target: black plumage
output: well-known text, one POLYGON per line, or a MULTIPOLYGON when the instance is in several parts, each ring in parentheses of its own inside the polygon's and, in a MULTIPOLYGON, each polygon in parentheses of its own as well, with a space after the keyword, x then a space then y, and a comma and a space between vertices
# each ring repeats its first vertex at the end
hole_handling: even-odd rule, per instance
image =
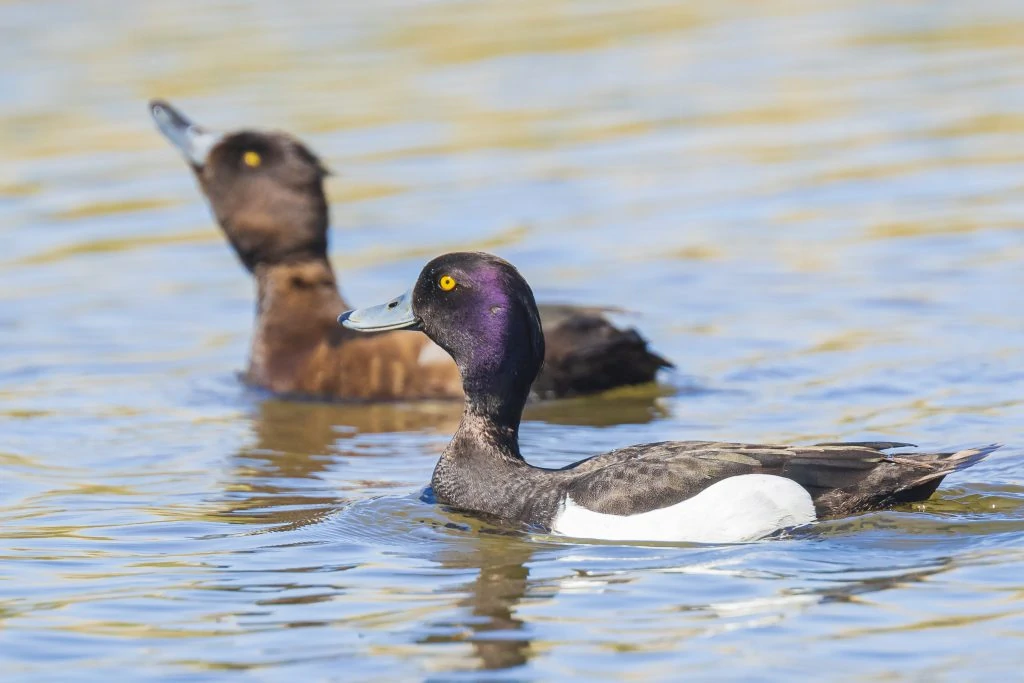
POLYGON ((602 309, 587 309, 568 306, 540 305, 539 310, 547 343, 545 365, 531 388, 541 398, 592 394, 616 387, 652 382, 660 369, 673 367, 672 363, 651 351, 645 339, 633 328, 622 329, 612 324, 602 309))
MULTIPOLYGON (((632 515, 672 506, 730 477, 747 474, 775 475, 795 481, 809 493, 819 517, 844 515, 928 498, 947 474, 971 466, 996 449, 997 445, 943 453, 890 452, 912 445, 892 442, 857 442, 794 446, 693 441, 663 442, 632 446, 589 458, 560 469, 539 468, 526 463, 519 451, 518 430, 526 395, 546 353, 532 291, 513 266, 495 256, 476 253, 455 253, 435 258, 423 270, 412 292, 410 326, 420 329, 454 357, 462 375, 466 399, 462 422, 435 468, 431 483, 437 500, 453 507, 548 530, 568 499, 593 512, 615 515, 632 515), (452 291, 442 291, 437 282, 448 275, 460 284, 452 291)), ((342 315, 342 323, 355 329, 372 329, 361 321, 378 316, 393 304, 342 315)))

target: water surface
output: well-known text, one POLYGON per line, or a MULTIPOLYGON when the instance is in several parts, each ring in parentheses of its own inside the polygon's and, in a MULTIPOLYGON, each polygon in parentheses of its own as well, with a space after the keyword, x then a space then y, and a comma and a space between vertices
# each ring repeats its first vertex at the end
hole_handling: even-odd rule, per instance
POLYGON ((0 655, 5 673, 23 680, 107 680, 126 671, 139 680, 255 679, 605 680, 800 676, 976 679, 1018 672, 1024 641, 1024 160, 1024 8, 1020 3, 850 2, 453 2, 30 1, 0 3, 0 237, 0 515, 0 655), (298 133, 334 168, 332 253, 349 300, 374 303, 406 289, 427 257, 454 248, 488 248, 517 263, 543 300, 615 305, 680 367, 657 387, 531 408, 523 428, 524 450, 536 464, 557 465, 629 443, 677 438, 810 442, 883 438, 942 448, 1003 441, 1007 448, 950 481, 926 504, 826 523, 782 540, 732 547, 583 545, 507 532, 422 502, 418 495, 458 418, 458 406, 339 406, 276 400, 240 386, 252 316, 252 285, 222 240, 180 159, 147 120, 146 100, 164 96, 210 127, 278 127, 298 133))

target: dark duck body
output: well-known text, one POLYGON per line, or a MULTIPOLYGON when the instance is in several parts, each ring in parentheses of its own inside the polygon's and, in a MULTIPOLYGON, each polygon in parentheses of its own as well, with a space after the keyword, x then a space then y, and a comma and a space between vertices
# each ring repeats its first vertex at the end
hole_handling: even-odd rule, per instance
POLYGON ((531 289, 515 268, 497 257, 478 253, 454 253, 436 258, 424 268, 412 291, 384 305, 348 312, 339 318, 343 325, 357 331, 420 329, 454 358, 460 370, 466 398, 461 424, 435 467, 431 483, 438 501, 459 509, 569 536, 623 540, 734 542, 753 540, 789 526, 929 498, 945 475, 975 464, 998 447, 992 446, 947 453, 886 453, 910 444, 882 442, 844 443, 797 446, 685 441, 638 445, 598 455, 557 470, 529 466, 520 453, 518 439, 519 421, 531 385, 545 358, 545 341, 531 289))
MULTIPOLYGON (((425 336, 388 334, 357 335, 338 327, 337 316, 350 307, 339 292, 337 280, 327 256, 329 209, 322 184, 328 171, 308 148, 289 134, 246 131, 218 135, 198 127, 164 101, 151 102, 151 113, 162 133, 181 151, 192 170, 220 226, 245 268, 254 276, 257 288, 256 324, 245 381, 276 393, 333 399, 394 400, 462 398, 462 387, 456 365, 425 336)), ((634 329, 618 329, 598 310, 555 305, 543 313, 552 353, 532 389, 538 397, 553 398, 596 393, 616 387, 654 381, 658 369, 672 365, 648 349, 647 343, 634 329)))

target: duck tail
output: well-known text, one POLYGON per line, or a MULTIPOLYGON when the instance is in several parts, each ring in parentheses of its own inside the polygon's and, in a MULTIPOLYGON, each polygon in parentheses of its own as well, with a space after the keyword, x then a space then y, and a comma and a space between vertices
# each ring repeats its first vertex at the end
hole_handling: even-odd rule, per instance
POLYGON ((935 491, 946 475, 973 466, 995 451, 1001 448, 1003 444, 996 443, 949 453, 919 454, 895 454, 892 459, 906 461, 919 471, 922 466, 930 470, 908 481, 900 487, 893 500, 901 503, 922 501, 930 497, 935 491))
POLYGON ((567 317, 545 329, 548 352, 544 370, 533 387, 540 395, 567 396, 594 393, 621 386, 640 384, 654 381, 659 369, 673 367, 672 363, 649 349, 648 342, 633 328, 620 329, 602 315, 584 314, 567 317))

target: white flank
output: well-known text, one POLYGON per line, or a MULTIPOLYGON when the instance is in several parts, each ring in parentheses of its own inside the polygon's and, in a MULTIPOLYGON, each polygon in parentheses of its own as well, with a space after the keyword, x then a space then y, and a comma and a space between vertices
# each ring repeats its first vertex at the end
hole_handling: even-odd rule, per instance
POLYGON ((718 482, 690 498, 668 507, 632 515, 617 515, 600 513, 584 508, 568 497, 552 525, 552 532, 572 537, 624 541, 654 541, 712 543, 735 543, 757 540, 780 529, 813 522, 817 519, 809 492, 792 480, 774 475, 748 474, 734 476, 718 482))

